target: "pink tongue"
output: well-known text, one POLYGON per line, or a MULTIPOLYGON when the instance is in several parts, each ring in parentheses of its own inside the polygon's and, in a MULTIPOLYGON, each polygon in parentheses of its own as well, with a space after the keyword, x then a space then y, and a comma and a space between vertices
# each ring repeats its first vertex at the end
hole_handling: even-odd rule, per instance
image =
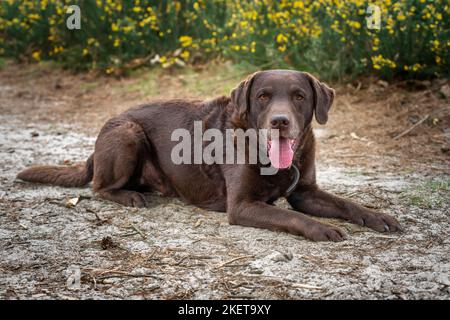
POLYGON ((271 146, 269 152, 269 157, 271 161, 273 167, 280 169, 288 168, 292 162, 294 153, 291 147, 291 143, 289 139, 285 138, 278 138, 280 139, 275 139, 271 141, 271 146))

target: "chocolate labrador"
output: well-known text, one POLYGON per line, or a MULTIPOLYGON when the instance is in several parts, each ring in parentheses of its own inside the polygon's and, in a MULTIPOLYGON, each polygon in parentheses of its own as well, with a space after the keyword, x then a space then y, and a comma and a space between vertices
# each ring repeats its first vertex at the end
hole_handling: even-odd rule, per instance
POLYGON ((144 207, 146 203, 143 191, 156 191, 165 196, 179 197, 187 203, 211 210, 227 212, 230 224, 289 232, 316 241, 342 241, 346 235, 337 227, 316 221, 307 215, 342 219, 383 232, 400 231, 400 225, 392 216, 373 211, 362 206, 323 191, 316 185, 315 160, 315 140, 311 124, 313 116, 319 124, 325 124, 335 95, 334 90, 307 73, 288 70, 268 70, 254 73, 232 90, 230 97, 221 97, 207 101, 195 101, 177 100, 157 102, 133 108, 109 120, 100 131, 95 146, 95 150, 85 164, 70 167, 52 166, 41 166, 29 168, 19 173, 18 178, 27 181, 70 187, 79 187, 93 181, 93 190, 101 197, 127 206, 144 207), (224 132, 229 129, 257 129, 278 130, 278 137, 268 137, 267 153, 271 167, 278 170, 273 175, 261 175, 261 162, 240 164, 232 163, 173 163, 172 152, 177 143, 172 138, 173 131, 181 128, 193 135, 195 121, 201 121, 204 130, 212 128, 224 132), (286 197, 293 210, 283 209, 272 205, 279 197, 286 197))

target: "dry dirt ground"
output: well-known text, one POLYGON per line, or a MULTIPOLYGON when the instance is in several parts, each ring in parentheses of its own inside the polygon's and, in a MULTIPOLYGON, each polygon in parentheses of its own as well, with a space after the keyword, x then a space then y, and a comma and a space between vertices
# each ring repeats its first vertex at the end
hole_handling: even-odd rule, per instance
MULTIPOLYGON (((337 220, 327 220, 346 230, 349 239, 340 243, 314 243, 293 235, 228 225, 225 214, 201 210, 178 201, 148 194, 149 208, 130 209, 96 198, 89 188, 72 189, 23 183, 14 179, 18 171, 31 164, 68 164, 85 160, 92 151, 96 133, 107 118, 129 107, 153 98, 172 97, 201 97, 225 93, 242 78, 242 73, 212 66, 198 72, 143 70, 126 79, 104 78, 87 74, 75 75, 47 65, 29 66, 7 63, 0 76, 0 299, 128 299, 227 298, 300 299, 450 299, 450 145, 448 84, 443 81, 387 84, 372 78, 338 87, 338 97, 327 125, 316 129, 318 140, 318 180, 323 188, 396 217, 405 228, 402 234, 383 234, 337 220), (416 124, 413 130, 397 139, 392 139, 416 124)), ((283 200, 278 205, 288 206, 283 200)))

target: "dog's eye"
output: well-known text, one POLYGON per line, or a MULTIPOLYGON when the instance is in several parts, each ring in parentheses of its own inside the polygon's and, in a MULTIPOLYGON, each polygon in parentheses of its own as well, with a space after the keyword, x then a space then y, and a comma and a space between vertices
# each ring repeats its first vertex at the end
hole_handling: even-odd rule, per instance
POLYGON ((296 99, 294 100, 300 101, 304 100, 304 97, 300 94, 296 93, 298 94, 295 94, 294 98, 296 99))
POLYGON ((261 93, 258 97, 258 101, 259 100, 263 102, 267 102, 270 98, 270 96, 269 95, 265 93, 261 93))

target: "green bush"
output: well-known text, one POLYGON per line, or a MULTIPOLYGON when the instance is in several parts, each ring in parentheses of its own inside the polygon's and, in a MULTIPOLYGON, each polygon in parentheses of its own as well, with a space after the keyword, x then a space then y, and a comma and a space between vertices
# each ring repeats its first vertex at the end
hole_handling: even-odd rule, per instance
POLYGON ((128 0, 117 1, 105 0, 63 0, 29 0, 21 1, 7 0, 0 3, 0 55, 21 60, 56 60, 73 69, 80 70, 95 69, 111 73, 120 72, 129 68, 151 62, 167 67, 204 62, 216 58, 247 62, 262 67, 291 67, 318 73, 324 78, 333 79, 366 74, 374 74, 387 78, 397 77, 414 78, 448 76, 450 39, 449 35, 450 7, 447 0, 437 0, 371 1, 380 8, 381 30, 372 30, 367 27, 366 20, 367 1, 355 0, 284 1, 260 0, 253 1, 199 0, 158 1, 128 0), (81 30, 70 30, 66 27, 67 7, 76 3, 81 9, 81 30))

